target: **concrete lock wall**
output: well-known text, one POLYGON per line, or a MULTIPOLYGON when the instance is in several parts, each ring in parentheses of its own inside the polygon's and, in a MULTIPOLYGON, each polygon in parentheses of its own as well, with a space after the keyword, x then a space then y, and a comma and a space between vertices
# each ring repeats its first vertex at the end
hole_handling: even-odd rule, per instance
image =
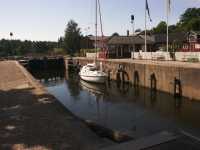
MULTIPOLYGON (((150 60, 154 59, 152 60, 158 60, 156 59, 160 60, 162 59, 165 60, 172 60, 172 58, 171 58, 169 53, 167 52, 161 52, 157 51, 159 52, 132 52, 131 54, 131 58, 134 59, 139 59, 150 60)), ((199 60, 200 62, 200 52, 177 52, 176 51, 175 56, 176 61, 187 61, 189 59, 194 58, 199 60)))
POLYGON ((131 54, 131 58, 134 59, 139 59, 150 60, 155 59, 153 60, 159 59, 168 60, 172 60, 172 58, 171 58, 169 53, 165 52, 158 52, 160 51, 156 52, 144 52, 140 51, 142 52, 132 52, 131 54))
MULTIPOLYGON (((114 60, 97 60, 98 63, 102 62, 103 66, 103 69, 106 73, 110 74, 110 79, 116 80, 117 78, 117 74, 119 67, 123 68, 123 71, 126 72, 126 73, 128 77, 125 77, 125 81, 127 81, 133 84, 134 84, 135 77, 138 73, 138 82, 139 86, 148 87, 146 88, 151 88, 151 79, 152 75, 155 79, 156 83, 156 89, 160 91, 166 92, 171 94, 175 94, 174 85, 175 87, 175 79, 179 81, 180 81, 180 85, 181 95, 188 98, 196 100, 200 100, 200 91, 199 93, 200 85, 200 68, 196 67, 192 68, 187 66, 186 67, 182 66, 178 66, 165 64, 159 64, 153 63, 155 64, 147 63, 142 63, 131 61, 130 62, 126 61, 126 62, 114 60)), ((88 63, 92 63, 93 61, 92 59, 88 59, 84 58, 85 59, 76 58, 78 59, 74 59, 74 62, 78 62, 82 66, 88 63)))
POLYGON ((99 56, 99 53, 86 53, 86 58, 95 58, 99 56))
POLYGON ((200 60, 200 52, 177 52, 175 53, 176 59, 176 60, 181 61, 186 61, 191 58, 195 58, 199 60, 200 60))

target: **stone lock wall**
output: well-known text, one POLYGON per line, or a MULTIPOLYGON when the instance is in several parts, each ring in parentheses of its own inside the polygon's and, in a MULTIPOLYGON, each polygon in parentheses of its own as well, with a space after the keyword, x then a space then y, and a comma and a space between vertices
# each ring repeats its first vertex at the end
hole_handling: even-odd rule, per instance
MULTIPOLYGON (((120 61, 114 60, 98 60, 96 64, 100 64, 101 61, 103 65, 103 70, 110 75, 110 79, 115 80, 117 80, 117 74, 120 69, 126 74, 124 78, 126 82, 127 81, 133 84, 134 84, 136 79, 139 81, 139 86, 150 88, 152 83, 156 84, 156 89, 160 91, 166 92, 171 94, 175 94, 176 90, 177 89, 179 89, 181 93, 182 96, 187 97, 191 99, 200 100, 200 67, 198 68, 183 67, 172 65, 174 66, 166 65, 162 65, 154 63, 151 64, 147 63, 137 63, 133 61, 127 62, 120 61), (178 85, 176 86, 179 88, 175 88, 175 80, 180 81, 178 85), (154 78, 154 82, 152 82, 152 75, 154 78), (138 77, 134 76, 138 75, 138 77)), ((78 62, 82 66, 88 63, 92 63, 94 61, 91 59, 82 59, 78 58, 73 60, 75 61, 73 62, 78 62)))

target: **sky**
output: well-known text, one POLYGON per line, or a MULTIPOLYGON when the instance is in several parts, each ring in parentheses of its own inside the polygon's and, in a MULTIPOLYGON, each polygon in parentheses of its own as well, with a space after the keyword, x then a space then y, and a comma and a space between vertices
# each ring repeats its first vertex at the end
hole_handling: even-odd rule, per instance
MULTIPOLYGON (((86 35, 90 34, 94 34, 95 10, 95 0, 0 0, 0 38, 10 39, 9 35, 10 31, 14 33, 13 39, 44 41, 57 41, 59 37, 64 35, 64 31, 69 20, 72 19, 76 21, 81 29, 82 34, 86 35)), ((130 19, 130 15, 133 14, 135 15, 135 29, 139 28, 144 29, 144 20, 145 0, 101 0, 101 5, 103 21, 103 29, 104 35, 110 35, 115 32, 117 32, 122 35, 125 35, 127 30, 132 31, 132 28, 130 19)), ((152 21, 153 22, 148 21, 148 28, 155 26, 162 20, 166 20, 166 0, 148 0, 152 21)), ((200 0, 172 0, 172 6, 170 18, 170 24, 175 24, 179 20, 180 16, 187 8, 192 7, 200 7, 200 0)))

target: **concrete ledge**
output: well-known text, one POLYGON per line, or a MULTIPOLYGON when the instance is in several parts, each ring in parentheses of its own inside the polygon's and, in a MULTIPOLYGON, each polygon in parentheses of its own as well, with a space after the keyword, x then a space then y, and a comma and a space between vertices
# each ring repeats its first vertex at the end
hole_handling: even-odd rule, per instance
POLYGON ((179 137, 171 133, 167 132, 164 131, 164 132, 159 133, 151 136, 139 139, 135 141, 128 142, 123 144, 121 144, 117 146, 110 147, 102 149, 103 150, 137 150, 146 149, 153 146, 168 142, 174 140, 178 138, 179 137))

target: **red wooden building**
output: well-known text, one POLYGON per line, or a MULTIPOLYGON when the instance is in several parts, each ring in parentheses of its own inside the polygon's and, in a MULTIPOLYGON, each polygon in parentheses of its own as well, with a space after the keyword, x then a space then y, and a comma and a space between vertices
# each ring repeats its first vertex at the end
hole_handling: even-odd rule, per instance
POLYGON ((182 48, 180 49, 179 50, 179 51, 186 52, 200 52, 200 32, 196 32, 192 31, 193 32, 189 32, 188 35, 187 43, 184 43, 182 48))

